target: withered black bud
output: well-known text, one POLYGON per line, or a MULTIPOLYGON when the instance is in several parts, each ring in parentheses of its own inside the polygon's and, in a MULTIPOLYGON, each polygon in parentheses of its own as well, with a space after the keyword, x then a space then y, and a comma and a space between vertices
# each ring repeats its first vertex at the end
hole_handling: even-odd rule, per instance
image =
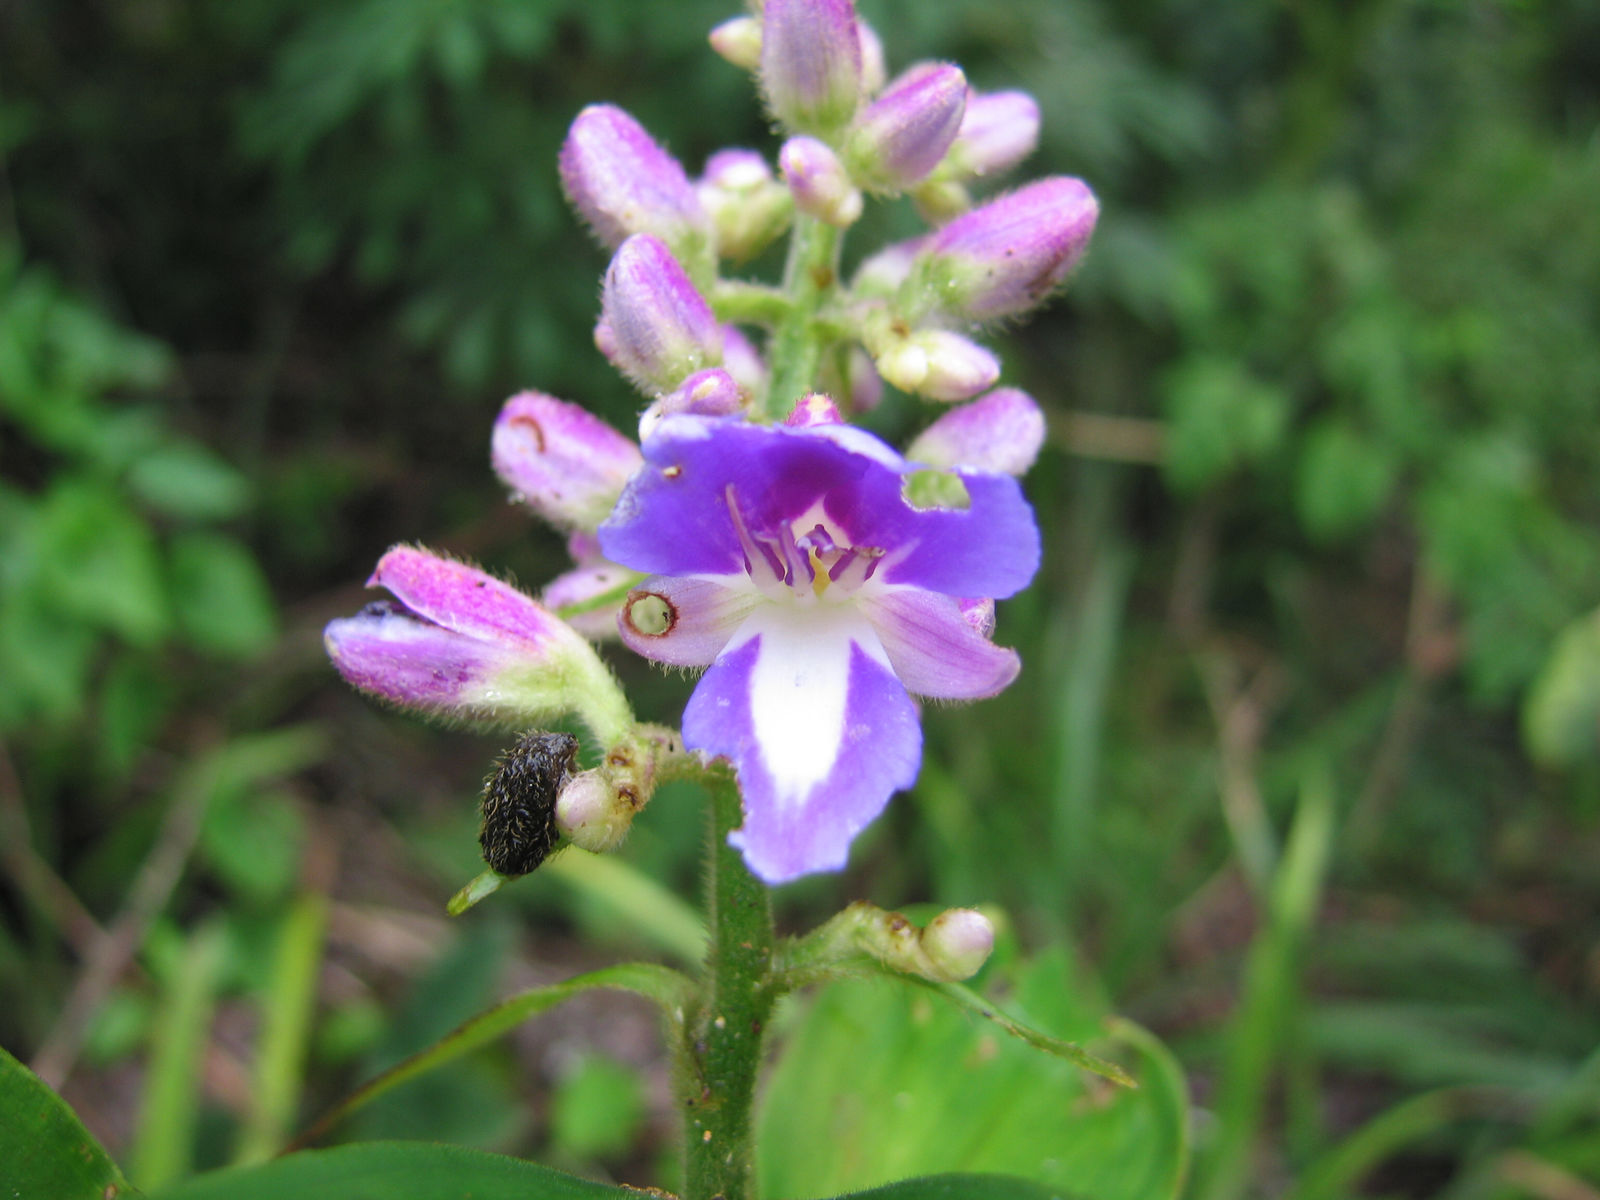
POLYGON ((523 735, 502 757, 494 773, 486 781, 481 807, 482 817, 480 840, 484 861, 500 875, 519 876, 533 871, 550 854, 558 839, 555 811, 558 795, 574 771, 578 749, 577 739, 566 733, 535 731, 523 735))

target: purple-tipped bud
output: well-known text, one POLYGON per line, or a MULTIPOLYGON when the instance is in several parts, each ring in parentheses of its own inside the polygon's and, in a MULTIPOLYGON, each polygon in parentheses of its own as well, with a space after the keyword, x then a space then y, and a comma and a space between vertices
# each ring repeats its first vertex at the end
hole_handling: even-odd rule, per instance
POLYGON ((909 460, 934 466, 971 468, 1020 476, 1032 467, 1045 440, 1046 428, 1043 412, 1029 394, 1014 388, 1001 388, 939 417, 913 441, 905 453, 909 460))
POLYGON ((877 407, 883 396, 883 379, 878 373, 869 355, 858 345, 853 345, 850 350, 845 364, 846 388, 851 410, 856 413, 868 412, 877 407))
POLYGON ((580 565, 557 577, 541 591, 540 601, 548 609, 563 613, 562 619, 585 638, 598 641, 617 638, 617 617, 623 594, 641 578, 638 573, 600 558, 597 545, 593 555, 574 554, 580 565))
POLYGON ((575 631, 522 592, 479 570, 415 547, 397 546, 383 556, 367 585, 387 588, 395 599, 371 604, 355 616, 331 621, 323 639, 330 658, 348 683, 403 707, 441 714, 472 715, 526 726, 572 706, 574 692, 594 670, 603 671, 589 646, 575 631))
POLYGON ((562 187, 571 205, 603 244, 614 249, 632 234, 649 233, 661 239, 687 261, 697 261, 708 249, 711 231, 710 222, 682 166, 656 142, 632 116, 614 105, 592 105, 582 110, 572 124, 558 157, 562 187))
POLYGON ((968 399, 992 387, 999 377, 1000 364, 991 352, 961 335, 942 330, 919 330, 880 349, 875 358, 877 369, 884 379, 901 390, 918 394, 932 400, 948 402, 968 399))
POLYGON ((726 369, 711 368, 693 374, 672 392, 661 397, 647 408, 640 418, 639 433, 641 443, 648 440, 661 420, 674 414, 691 414, 705 416, 730 416, 742 413, 749 397, 726 369))
POLYGON ((1043 302, 1082 258, 1098 216, 1098 203, 1087 185, 1075 178, 1052 176, 992 200, 955 219, 932 236, 901 297, 906 309, 913 313, 932 307, 972 320, 984 321, 1026 311, 1043 302))
POLYGON ((843 419, 837 406, 831 398, 824 394, 813 392, 800 397, 782 423, 786 426, 801 428, 819 425, 834 425, 841 424, 843 419))
POLYGON ((863 206, 861 193, 856 189, 842 163, 829 147, 815 138, 802 136, 789 139, 780 150, 779 163, 797 209, 813 217, 839 227, 848 226, 860 217, 863 206))
POLYGON ((788 130, 827 138, 841 131, 855 116, 863 91, 863 66, 860 36, 852 0, 765 0, 760 69, 763 90, 773 113, 788 130))
POLYGON ((950 982, 965 980, 976 974, 992 953, 995 937, 993 925, 982 913, 972 909, 959 908, 947 910, 934 917, 923 932, 921 944, 935 979, 950 982))
POLYGON ((676 258, 660 240, 648 234, 637 234, 624 241, 609 264, 603 284, 601 326, 596 329, 596 340, 613 363, 648 394, 668 393, 695 372, 721 363, 722 334, 711 310, 676 258))
POLYGON ((858 15, 856 23, 861 54, 861 74, 863 95, 871 97, 883 87, 887 77, 885 53, 881 39, 870 25, 858 15))
POLYGON ((741 16, 725 21, 711 30, 708 40, 716 53, 731 64, 746 70, 756 70, 760 65, 762 41, 761 21, 757 17, 741 16))
POLYGON ((914 238, 887 245, 861 262, 851 282, 851 290, 860 297, 889 297, 895 295, 908 278, 926 242, 926 238, 914 238))
POLYGON ((881 96, 860 114, 849 137, 847 157, 853 177, 870 189, 883 192, 900 192, 928 175, 946 155, 960 128, 968 91, 964 75, 956 65, 938 63, 922 63, 911 68, 891 82, 881 96))
POLYGON ((981 93, 973 91, 968 94, 964 115, 958 133, 940 170, 941 177, 964 178, 979 177, 1004 171, 1017 164, 1033 152, 1038 142, 1040 126, 1040 109, 1031 95, 1020 91, 981 93))
POLYGON ((753 257, 784 232, 790 221, 793 203, 789 190, 774 177, 764 158, 753 150, 731 149, 718 152, 707 161, 704 173, 695 186, 703 207, 709 215, 715 234, 718 255, 737 262, 753 257))
POLYGON ((643 464, 640 451, 634 443, 580 406, 531 390, 512 397, 501 410, 492 434, 491 457, 495 470, 520 500, 560 529, 594 530, 610 511, 628 478, 643 464))

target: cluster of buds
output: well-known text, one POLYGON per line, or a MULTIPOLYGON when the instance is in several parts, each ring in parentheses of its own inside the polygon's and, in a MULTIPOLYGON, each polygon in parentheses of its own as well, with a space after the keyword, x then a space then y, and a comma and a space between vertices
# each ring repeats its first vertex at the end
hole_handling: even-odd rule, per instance
MULTIPOLYGON (((975 700, 1004 689, 1021 669, 1015 653, 993 646, 994 601, 1025 587, 1039 564, 1039 533, 1015 480, 1031 466, 1046 438, 1042 410, 1024 391, 999 386, 1000 362, 974 335, 1045 303, 1082 260, 1099 208, 1081 180, 1057 175, 979 200, 973 189, 1020 163, 1038 143, 1039 108, 1022 92, 976 92, 956 64, 923 61, 890 76, 880 41, 849 0, 751 0, 749 12, 715 28, 710 43, 728 61, 749 71, 784 139, 772 157, 737 147, 712 154, 697 179, 628 112, 602 103, 578 112, 559 154, 560 185, 572 206, 608 253, 594 344, 642 396, 637 441, 566 400, 531 390, 507 400, 493 431, 492 463, 514 497, 566 536, 574 565, 533 598, 471 566, 409 546, 391 550, 370 580, 394 596, 327 628, 329 656, 352 683, 403 706, 527 729, 576 711, 606 753, 589 771, 530 742, 507 759, 509 774, 487 810, 521 821, 493 844, 513 868, 569 841, 595 850, 614 847, 681 744, 638 724, 591 642, 615 636, 655 661, 708 670, 684 715, 683 745, 736 766, 748 822, 731 840, 769 883, 842 865, 851 837, 916 776, 922 746, 912 695, 975 700), (840 244, 870 199, 908 196, 929 227, 922 236, 882 248, 842 279, 840 244), (901 454, 847 422, 876 404, 886 384, 949 407, 901 454), (729 275, 787 233, 793 238, 784 279, 776 286, 729 275), (558 797, 524 820, 520 788, 532 779, 558 797)), ((919 973, 954 978, 939 939, 968 919, 953 917, 917 948, 919 973)), ((886 941, 882 954, 912 962, 886 941)))

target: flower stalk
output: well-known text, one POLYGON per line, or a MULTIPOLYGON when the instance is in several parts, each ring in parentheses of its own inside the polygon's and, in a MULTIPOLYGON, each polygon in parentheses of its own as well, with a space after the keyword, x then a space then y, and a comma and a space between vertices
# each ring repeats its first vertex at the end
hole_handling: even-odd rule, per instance
POLYGON ((784 279, 784 289, 792 303, 774 332, 770 352, 771 377, 766 406, 768 417, 782 420, 797 400, 814 389, 826 343, 816 318, 838 286, 838 270, 843 230, 813 217, 796 214, 784 279))
POLYGON ((729 843, 729 835, 743 820, 739 789, 730 771, 714 768, 703 777, 712 804, 708 867, 709 952, 702 989, 703 1005, 687 1024, 681 1049, 680 1104, 685 1116, 685 1200, 746 1200, 753 1195, 753 1106, 763 1038, 775 997, 769 977, 774 941, 769 891, 748 869, 740 852, 729 843))

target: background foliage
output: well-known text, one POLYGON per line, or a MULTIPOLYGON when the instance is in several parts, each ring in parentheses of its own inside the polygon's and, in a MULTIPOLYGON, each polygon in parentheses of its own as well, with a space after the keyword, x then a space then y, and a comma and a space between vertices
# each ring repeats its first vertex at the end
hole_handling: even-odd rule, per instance
MULTIPOLYGON (((960 61, 978 86, 1029 88, 1046 114, 1034 170, 1084 175, 1102 196, 1104 223, 1070 297, 1004 337, 1007 373, 1051 412, 1052 444, 1030 482, 1049 546, 1040 583, 1001 611, 1001 635, 1028 663, 1018 687, 972 710, 930 711, 923 779, 860 844, 850 873, 786 891, 781 917, 795 929, 847 899, 1000 903, 1025 947, 1074 947, 1072 1022, 1109 1006, 1161 1034, 1189 1073, 1197 1195, 1580 1197, 1600 1191, 1600 401, 1600 9, 1581 0, 1359 0, 1355 3, 860 0, 899 65, 929 55, 960 61)), ((538 583, 561 566, 560 542, 509 507, 486 468, 487 429, 501 398, 528 385, 586 402, 625 427, 636 402, 590 344, 601 258, 560 203, 553 155, 575 110, 599 98, 623 103, 695 170, 718 145, 772 146, 743 79, 702 45, 729 6, 693 0, 134 0, 73 5, 10 0, 0 23, 0 1043, 52 1079, 144 1187, 204 1166, 262 1158, 332 1099, 515 987, 563 978, 646 938, 648 951, 693 957, 693 924, 656 889, 692 890, 700 828, 693 795, 663 794, 631 837, 620 878, 567 864, 448 928, 439 901, 474 869, 473 793, 495 745, 376 712, 338 686, 320 656, 321 623, 361 604, 360 578, 390 542, 419 538, 538 583)), ((631 1182, 670 1181, 672 1135, 660 1088, 619 1069, 658 1062, 648 1015, 624 1001, 594 1000, 384 1099, 351 1134, 442 1137, 631 1182)), ((840 991, 796 1026, 839 1069, 841 1030, 904 1047, 917 1020, 840 991)), ((644 710, 670 719, 688 686, 617 657, 644 710)), ((896 436, 924 417, 894 401, 876 419, 896 436)), ((1045 1071, 1015 1103, 1031 1114, 1055 1084, 1045 1071)), ((778 1067, 771 1104, 796 1103, 778 1067)))

